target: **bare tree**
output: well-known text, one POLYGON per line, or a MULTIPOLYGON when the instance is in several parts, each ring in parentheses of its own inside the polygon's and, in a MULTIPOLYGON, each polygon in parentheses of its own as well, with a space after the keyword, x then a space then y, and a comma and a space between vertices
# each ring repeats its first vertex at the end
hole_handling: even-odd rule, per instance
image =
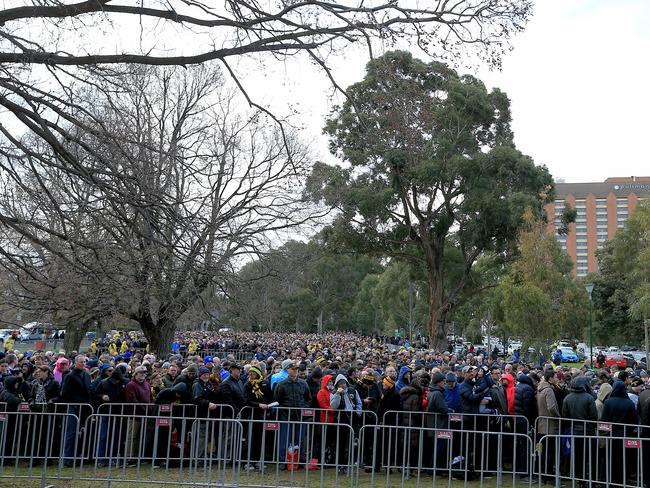
POLYGON ((327 53, 355 42, 365 43, 371 50, 374 41, 391 42, 402 38, 434 54, 448 53, 454 55, 464 52, 468 46, 476 46, 483 56, 497 63, 511 35, 523 28, 531 13, 532 0, 430 0, 425 2, 414 0, 225 0, 221 2, 203 2, 196 0, 154 0, 116 3, 110 0, 24 0, 22 5, 0 10, 0 62, 57 65, 91 65, 111 63, 130 63, 168 65, 185 65, 232 58, 251 53, 269 53, 282 56, 304 51, 323 62, 327 53), (124 48, 120 40, 131 35, 135 25, 140 31, 139 39, 124 48), (178 40, 178 32, 188 35, 190 46, 183 46, 178 40))
MULTIPOLYGON (((222 284, 243 258, 267 247, 269 238, 308 219, 300 201, 300 185, 310 164, 306 152, 291 134, 282 133, 259 111, 239 111, 235 97, 224 89, 219 70, 206 66, 190 70, 134 67, 109 77, 104 71, 68 100, 42 92, 32 100, 30 119, 40 126, 32 131, 39 135, 18 139, 2 128, 7 141, 2 149, 3 191, 0 219, 11 232, 2 247, 3 262, 18 275, 37 270, 38 276, 31 278, 32 292, 62 273, 50 273, 54 264, 70 271, 64 286, 75 287, 68 302, 74 302, 80 279, 89 292, 103 295, 97 308, 107 312, 117 312, 138 322, 156 351, 167 350, 178 319, 207 287, 222 284), (51 140, 59 141, 57 150, 51 150, 51 140)), ((52 300, 45 294, 31 293, 58 308, 64 300, 52 300)))

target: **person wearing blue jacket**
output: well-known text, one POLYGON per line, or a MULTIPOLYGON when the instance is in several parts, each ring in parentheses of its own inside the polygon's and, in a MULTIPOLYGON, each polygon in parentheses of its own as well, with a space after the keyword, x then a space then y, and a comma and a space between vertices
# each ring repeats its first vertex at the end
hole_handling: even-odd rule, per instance
POLYGON ((405 365, 400 368, 397 382, 395 388, 398 393, 403 388, 410 385, 411 379, 412 369, 407 365, 405 365))
POLYGON ((460 396, 460 386, 457 382, 457 377, 455 373, 449 372, 446 376, 446 385, 444 391, 445 400, 449 409, 453 412, 460 413, 462 409, 461 401, 460 396))

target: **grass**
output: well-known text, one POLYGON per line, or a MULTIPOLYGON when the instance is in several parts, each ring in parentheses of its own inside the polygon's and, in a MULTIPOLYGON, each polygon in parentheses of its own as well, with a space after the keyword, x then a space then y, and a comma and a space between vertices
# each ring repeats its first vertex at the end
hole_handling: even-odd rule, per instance
MULTIPOLYGON (((372 475, 361 471, 357 480, 355 474, 348 476, 339 474, 333 469, 308 471, 278 472, 274 469, 262 476, 259 472, 248 473, 242 470, 239 477, 231 470, 222 471, 222 479, 214 469, 211 478, 199 468, 196 472, 186 469, 159 469, 153 470, 148 466, 142 466, 138 474, 138 468, 112 469, 110 486, 135 488, 141 486, 145 487, 166 488, 173 486, 205 486, 209 480, 211 486, 295 487, 315 488, 320 487, 380 488, 389 487, 417 488, 434 486, 460 488, 465 486, 493 488, 497 486, 496 478, 470 482, 452 480, 450 485, 448 479, 427 477, 422 472, 419 481, 416 476, 409 480, 403 479, 401 473, 395 472, 387 479, 386 471, 372 475)), ((49 467, 47 471, 47 481, 41 486, 41 467, 34 467, 31 474, 26 467, 22 466, 17 469, 5 467, 0 473, 0 487, 15 488, 34 488, 44 486, 50 486, 58 488, 95 488, 99 486, 108 486, 106 480, 109 473, 107 469, 98 469, 96 479, 65 479, 82 477, 94 478, 94 466, 84 466, 83 475, 79 477, 79 469, 74 471, 70 468, 61 469, 49 467)), ((513 485, 512 475, 504 475, 501 486, 513 485)), ((528 486, 516 480, 515 486, 528 486)))

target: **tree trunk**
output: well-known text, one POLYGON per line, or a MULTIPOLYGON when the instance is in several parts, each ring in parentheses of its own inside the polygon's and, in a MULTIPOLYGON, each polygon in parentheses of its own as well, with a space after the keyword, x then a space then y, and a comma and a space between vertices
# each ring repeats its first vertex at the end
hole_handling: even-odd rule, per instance
POLYGON ((89 328, 90 321, 86 321, 80 325, 70 325, 66 327, 63 348, 68 354, 74 351, 83 352, 79 350, 82 341, 85 335, 89 328))
POLYGON ((438 255, 431 263, 428 271, 429 297, 429 304, 428 329, 430 340, 430 348, 436 351, 441 351, 445 349, 447 344, 446 333, 446 329, 444 321, 445 315, 443 309, 443 292, 444 290, 443 275, 441 267, 442 257, 438 255))
POLYGON ((159 357, 171 353, 171 345, 173 341, 176 329, 174 320, 160 320, 155 324, 149 315, 148 315, 137 320, 140 325, 149 345, 149 352, 155 354, 159 357))

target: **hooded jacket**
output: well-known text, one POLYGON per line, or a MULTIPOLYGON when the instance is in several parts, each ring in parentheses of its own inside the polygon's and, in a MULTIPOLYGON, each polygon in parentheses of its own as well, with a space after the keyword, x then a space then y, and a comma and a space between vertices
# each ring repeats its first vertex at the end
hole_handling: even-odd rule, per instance
POLYGON ((24 400, 20 395, 20 391, 22 384, 22 378, 14 376, 10 376, 5 379, 4 384, 5 388, 0 395, 0 402, 6 403, 6 411, 11 412, 17 412, 19 406, 24 400))
POLYGON ((362 407, 360 398, 356 390, 347 382, 349 381, 344 374, 339 374, 336 378, 334 385, 336 386, 340 381, 344 381, 348 384, 347 388, 340 395, 335 389, 330 395, 330 404, 333 410, 343 410, 348 411, 361 412, 362 407))
POLYGON ((596 403, 598 414, 598 418, 601 418, 605 401, 608 399, 612 391, 612 386, 608 383, 601 384, 597 394, 596 403))
MULTIPOLYGON (((610 397, 604 403, 602 415, 602 421, 616 423, 637 425, 639 420, 633 401, 628 398, 626 384, 621 381, 615 381, 612 387, 612 391, 610 397)), ((632 429, 628 428, 626 433, 626 426, 612 426, 612 436, 621 436, 632 435, 632 429)))
MULTIPOLYGON (((579 376, 573 380, 570 392, 564 400, 562 410, 562 417, 576 420, 593 421, 598 421, 598 415, 595 403, 595 399, 591 392, 591 382, 589 378, 584 376, 579 376)), ((595 432, 595 426, 591 424, 586 424, 582 422, 573 422, 573 433, 579 435, 587 434, 592 436, 595 432)))
POLYGON ((182 382, 173 386, 162 389, 155 398, 155 404, 159 405, 182 404, 190 403, 189 394, 186 383, 182 382))
MULTIPOLYGON (((321 382, 321 387, 317 394, 318 407, 322 409, 328 410, 332 409, 330 402, 330 396, 331 392, 327 389, 327 385, 329 381, 334 379, 334 375, 327 374, 322 377, 321 382)), ((324 423, 334 423, 334 416, 332 413, 325 411, 320 411, 320 421, 324 423)))
POLYGON ((515 415, 515 389, 514 378, 511 374, 507 373, 502 375, 502 379, 506 381, 505 390, 508 408, 508 415, 515 415))
POLYGON ((410 382, 410 379, 407 383, 404 377, 408 373, 412 373, 412 371, 409 366, 402 366, 399 371, 398 378, 398 379, 395 386, 397 392, 400 392, 403 387, 409 386, 410 382))
POLYGON ((534 426, 537 415, 537 406, 535 388, 532 379, 527 375, 521 373, 518 377, 519 384, 515 388, 515 415, 525 416, 528 420, 530 426, 534 426))

